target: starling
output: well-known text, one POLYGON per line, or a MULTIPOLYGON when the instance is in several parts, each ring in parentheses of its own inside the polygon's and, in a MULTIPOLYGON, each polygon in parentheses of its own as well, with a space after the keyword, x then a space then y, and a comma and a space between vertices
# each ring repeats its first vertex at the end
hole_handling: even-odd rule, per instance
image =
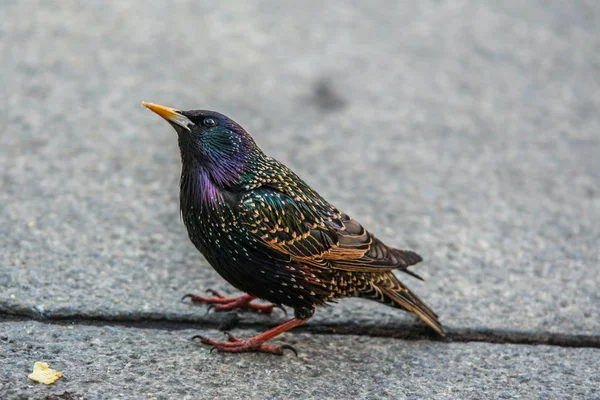
POLYGON ((177 131, 182 165, 180 184, 180 209, 190 240, 222 277, 245 294, 236 298, 225 297, 214 291, 211 297, 187 295, 192 301, 210 303, 217 311, 241 308, 268 313, 276 306, 288 306, 294 309, 295 318, 245 341, 229 334, 226 342, 199 336, 202 343, 211 345, 219 351, 228 352, 258 351, 281 355, 285 349, 295 350, 289 345, 272 346, 264 344, 279 334, 307 322, 314 313, 315 307, 345 297, 365 298, 414 313, 440 335, 444 334, 436 314, 402 283, 392 272, 398 270, 419 277, 407 268, 423 260, 413 251, 395 249, 384 244, 355 220, 325 200, 285 165, 263 153, 249 134, 238 124, 226 116, 214 111, 198 110, 183 111, 145 102, 141 104, 166 120, 177 131), (269 301, 272 305, 252 304, 257 298, 269 301))

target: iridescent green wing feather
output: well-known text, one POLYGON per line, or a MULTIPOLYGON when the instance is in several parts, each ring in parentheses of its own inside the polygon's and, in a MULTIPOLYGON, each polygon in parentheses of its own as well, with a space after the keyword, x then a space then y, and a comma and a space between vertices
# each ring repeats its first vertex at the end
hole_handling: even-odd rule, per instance
POLYGON ((409 266, 422 260, 416 253, 390 248, 376 238, 358 223, 324 200, 289 169, 281 164, 271 164, 266 167, 261 168, 253 179, 255 185, 242 199, 243 221, 257 241, 268 248, 290 256, 294 260, 319 267, 351 271, 380 272, 399 268, 405 270, 409 266))

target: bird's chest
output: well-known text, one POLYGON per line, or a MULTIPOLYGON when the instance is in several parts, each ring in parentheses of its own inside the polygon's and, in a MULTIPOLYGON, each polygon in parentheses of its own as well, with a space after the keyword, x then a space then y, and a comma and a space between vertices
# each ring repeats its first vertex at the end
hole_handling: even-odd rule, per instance
POLYGON ((233 239, 232 234, 239 230, 238 223, 238 219, 228 207, 224 206, 212 206, 192 207, 182 213, 183 220, 192 243, 208 258, 211 254, 229 250, 233 239))
POLYGON ((254 252, 251 243, 244 239, 244 235, 247 231, 240 226, 238 216, 231 210, 226 208, 221 210, 212 210, 208 213, 204 210, 190 209, 182 215, 190 238, 195 247, 200 251, 215 270, 226 280, 240 290, 245 291, 251 290, 247 286, 249 275, 253 275, 252 268, 255 262, 253 255, 254 252))

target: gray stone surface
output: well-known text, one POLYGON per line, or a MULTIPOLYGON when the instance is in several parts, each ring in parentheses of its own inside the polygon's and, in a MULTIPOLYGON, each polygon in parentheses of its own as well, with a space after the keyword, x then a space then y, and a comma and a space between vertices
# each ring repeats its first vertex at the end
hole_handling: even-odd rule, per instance
MULTIPOLYGON (((361 221, 385 241, 418 250, 427 260, 417 268, 427 283, 409 282, 450 325, 501 327, 591 333, 600 330, 599 268, 600 212, 600 115, 598 6, 576 2, 570 6, 489 2, 478 4, 466 2, 409 2, 387 7, 337 6, 315 13, 316 5, 274 7, 271 3, 213 7, 190 2, 92 3, 55 7, 52 3, 3 2, 0 46, 2 98, 0 117, 5 123, 0 139, 2 174, 0 220, 2 235, 0 298, 1 307, 41 305, 49 313, 59 310, 111 313, 152 312, 197 313, 176 302, 182 293, 212 288, 228 289, 190 244, 178 217, 177 186, 179 166, 175 135, 165 123, 138 105, 142 99, 183 108, 203 107, 223 111, 247 127, 267 152, 287 163, 332 202, 361 221), (333 93, 345 100, 342 110, 320 107, 332 94, 318 90, 328 76, 333 93)), ((370 303, 351 303, 318 313, 327 320, 403 318, 397 312, 370 303)))
MULTIPOLYGON (((178 302, 182 294, 212 288, 231 291, 190 244, 178 215, 177 186, 180 161, 174 133, 164 122, 138 105, 142 99, 180 108, 208 108, 224 112, 245 126, 267 153, 287 163, 322 194, 392 245, 416 249, 426 260, 415 269, 428 280, 423 284, 407 277, 406 282, 437 311, 447 326, 600 335, 600 113, 600 6, 593 2, 521 1, 416 1, 380 2, 378 8, 358 2, 324 6, 319 2, 222 2, 218 5, 191 1, 57 2, 0 2, 0 212, 0 313, 63 317, 204 321, 204 310, 178 302)), ((388 307, 347 299, 336 306, 319 310, 312 324, 382 325, 414 319, 388 307)), ((434 359, 436 352, 463 348, 491 352, 495 347, 439 344, 413 356, 434 359)), ((573 360, 591 350, 552 349, 573 360)), ((228 369, 248 359, 217 358, 228 369)), ((279 319, 270 320, 243 314, 244 320, 266 325, 279 319)), ((337 339, 330 346, 341 353, 348 351, 337 339)))
MULTIPOLYGON (((299 358, 289 354, 282 358, 261 354, 239 356, 210 353, 208 349, 189 341, 190 336, 199 333, 215 335, 213 331, 165 331, 161 330, 107 327, 46 325, 35 322, 12 323, 0 340, 2 365, 11 365, 10 370, 3 367, 0 390, 9 399, 41 398, 45 395, 69 393, 75 398, 97 399, 112 398, 141 399, 207 399, 220 398, 279 399, 297 398, 306 399, 389 399, 481 399, 526 398, 548 399, 571 398, 600 399, 600 349, 569 349, 557 347, 477 344, 443 344, 424 341, 408 342, 392 339, 329 335, 285 334, 285 340, 299 348, 299 358), (63 377, 49 387, 29 381, 27 377, 35 361, 47 361, 52 368, 63 372, 63 377)), ((253 332, 239 332, 247 336, 253 332)))

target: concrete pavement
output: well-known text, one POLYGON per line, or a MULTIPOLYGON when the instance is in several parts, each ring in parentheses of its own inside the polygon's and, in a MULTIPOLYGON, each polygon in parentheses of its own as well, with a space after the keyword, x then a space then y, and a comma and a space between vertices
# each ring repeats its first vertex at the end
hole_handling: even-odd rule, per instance
MULTIPOLYGON (((195 334, 214 335, 213 331, 123 328, 119 326, 49 325, 30 322, 10 323, 9 340, 0 342, 8 351, 3 364, 12 366, 3 371, 10 384, 0 387, 7 398, 42 398, 50 393, 63 394, 67 392, 74 398, 207 399, 224 398, 273 399, 301 398, 306 399, 354 398, 371 399, 404 398, 408 399, 437 398, 445 399, 518 398, 594 398, 600 395, 597 383, 600 360, 596 352, 584 348, 570 349, 554 346, 531 346, 473 343, 436 343, 428 341, 408 341, 360 336, 332 335, 286 334, 284 339, 301 349, 299 356, 276 357, 263 354, 234 355, 210 353, 188 339, 195 334), (34 360, 44 359, 53 367, 63 372, 64 376, 52 388, 23 379, 29 373, 34 360)), ((254 332, 243 330, 235 333, 247 336, 254 332)))
MULTIPOLYGON (((358 3, 324 7, 319 3, 285 4, 262 2, 249 4, 146 1, 115 3, 2 2, 0 32, 0 119, 5 123, 0 135, 0 296, 2 356, 0 398, 37 398, 66 391, 87 398, 142 398, 151 392, 164 398, 239 393, 260 376, 266 389, 255 398, 284 398, 293 395, 316 398, 345 397, 355 385, 359 396, 388 398, 597 398, 600 326, 600 134, 600 39, 600 7, 588 2, 390 2, 374 8, 358 3), (174 132, 139 104, 142 99, 180 108, 207 108, 222 111, 246 127, 265 151, 290 166, 319 192, 390 244, 415 249, 426 259, 416 269, 427 281, 404 280, 439 313, 454 343, 405 340, 429 338, 409 315, 367 301, 345 300, 334 307, 320 309, 307 329, 285 335, 300 350, 301 359, 214 355, 188 341, 192 326, 216 336, 224 315, 204 315, 204 309, 179 302, 180 295, 210 288, 232 292, 190 244, 177 212, 179 157, 174 132), (159 386, 118 373, 125 366, 104 356, 116 349, 128 354, 153 353, 161 370, 159 386), (66 373, 53 387, 41 388, 26 380, 34 361, 48 359, 66 373), (105 377, 89 383, 77 367, 90 360, 105 377), (580 347, 544 347, 485 343, 515 341, 519 343, 546 343, 580 347), (313 381, 297 363, 328 374, 313 381), (191 369, 207 363, 213 366, 192 378, 191 369), (30 321, 66 321, 72 328, 30 321), (326 336, 318 333, 327 330, 356 335, 326 336), (45 351, 26 350, 36 339, 45 351), (419 379, 404 377, 410 367, 419 379), (80 346, 94 342, 98 352, 80 346), (169 361, 161 362, 161 345, 169 361)), ((272 317, 239 314, 239 329, 261 330, 284 318, 278 313, 272 317)), ((149 366, 131 363, 132 374, 151 374, 149 366)))

